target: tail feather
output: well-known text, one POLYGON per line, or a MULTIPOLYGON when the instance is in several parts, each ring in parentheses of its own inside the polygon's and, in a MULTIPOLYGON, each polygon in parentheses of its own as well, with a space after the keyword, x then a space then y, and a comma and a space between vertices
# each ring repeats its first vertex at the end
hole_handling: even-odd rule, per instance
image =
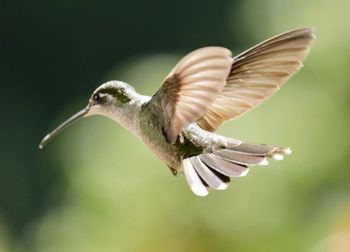
POLYGON ((200 159, 209 167, 226 176, 231 177, 239 177, 244 176, 248 173, 249 169, 247 166, 230 162, 219 157, 217 157, 213 154, 202 154, 198 156, 200 157, 200 159))
POLYGON ((240 145, 231 147, 228 147, 229 150, 233 150, 234 151, 246 154, 257 155, 265 156, 268 155, 276 149, 277 147, 272 146, 268 145, 259 145, 255 144, 241 143, 240 145))
POLYGON ((193 156, 195 157, 191 157, 190 160, 194 168, 199 176, 205 181, 208 186, 214 189, 219 190, 223 190, 227 188, 227 185, 217 176, 213 173, 209 167, 202 162, 198 156, 193 156))
POLYGON ((245 165, 257 165, 266 162, 266 157, 264 156, 250 155, 252 154, 246 153, 238 152, 227 149, 222 149, 224 150, 219 150, 215 152, 211 155, 214 155, 231 162, 240 164, 245 165))
POLYGON ((192 190, 198 196, 206 196, 208 193, 207 187, 217 190, 223 190, 227 188, 227 183, 230 177, 241 177, 246 175, 249 170, 248 166, 253 165, 265 165, 268 163, 267 159, 282 160, 284 156, 291 153, 290 148, 284 148, 266 145, 249 144, 243 143, 237 146, 228 147, 224 149, 217 150, 211 153, 207 153, 191 157, 183 160, 184 171, 188 182, 192 190))
POLYGON ((193 192, 194 193, 199 196, 206 196, 208 193, 208 191, 206 187, 202 182, 201 179, 196 172, 193 167, 191 162, 189 158, 185 159, 183 161, 184 172, 188 183, 190 187, 193 192))

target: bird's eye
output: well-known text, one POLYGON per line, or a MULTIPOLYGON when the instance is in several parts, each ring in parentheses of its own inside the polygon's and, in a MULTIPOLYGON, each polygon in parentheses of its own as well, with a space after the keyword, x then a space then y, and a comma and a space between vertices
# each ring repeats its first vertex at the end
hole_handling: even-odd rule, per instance
POLYGON ((101 97, 100 96, 98 93, 94 95, 93 98, 93 99, 95 102, 99 102, 101 97))

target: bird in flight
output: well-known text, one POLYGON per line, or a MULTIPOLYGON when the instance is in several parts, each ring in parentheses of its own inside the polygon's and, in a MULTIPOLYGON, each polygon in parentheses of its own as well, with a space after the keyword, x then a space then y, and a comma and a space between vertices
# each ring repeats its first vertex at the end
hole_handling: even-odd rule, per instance
POLYGON ((312 29, 302 28, 283 33, 267 40, 245 51, 237 56, 233 57, 231 51, 222 47, 206 47, 195 50, 181 59, 164 80, 158 91, 151 97, 138 94, 133 87, 121 81, 110 81, 103 84, 94 91, 86 107, 63 123, 44 137, 39 146, 41 148, 54 136, 67 126, 81 118, 93 115, 102 115, 110 118, 129 130, 142 140, 170 169, 174 175, 183 172, 191 189, 197 196, 207 196, 209 189, 220 190, 226 189, 231 177, 238 177, 245 176, 249 170, 249 166, 260 165, 267 165, 269 159, 281 160, 286 155, 291 153, 290 148, 284 148, 271 145, 246 143, 236 139, 215 134, 215 130, 225 121, 235 118, 258 106, 280 89, 283 84, 303 66, 303 62, 309 52, 312 42, 315 38, 312 29))

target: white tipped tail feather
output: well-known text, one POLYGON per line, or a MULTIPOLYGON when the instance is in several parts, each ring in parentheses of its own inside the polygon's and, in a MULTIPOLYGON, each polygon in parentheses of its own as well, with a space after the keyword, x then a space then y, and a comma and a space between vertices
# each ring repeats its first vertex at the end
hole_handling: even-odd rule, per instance
POLYGON ((203 184, 200 178, 194 169, 189 159, 185 159, 184 161, 183 159, 184 172, 188 183, 193 193, 199 196, 205 196, 209 193, 208 192, 206 188, 203 184))
POLYGON ((187 158, 183 160, 183 166, 185 175, 188 183, 193 193, 199 196, 204 196, 208 195, 208 187, 217 190, 225 190, 227 187, 231 177, 241 177, 247 175, 249 170, 248 166, 257 165, 268 165, 268 159, 280 160, 284 159, 284 155, 289 155, 291 152, 290 148, 283 148, 265 145, 249 144, 243 143, 239 145, 218 150, 213 152, 187 158))

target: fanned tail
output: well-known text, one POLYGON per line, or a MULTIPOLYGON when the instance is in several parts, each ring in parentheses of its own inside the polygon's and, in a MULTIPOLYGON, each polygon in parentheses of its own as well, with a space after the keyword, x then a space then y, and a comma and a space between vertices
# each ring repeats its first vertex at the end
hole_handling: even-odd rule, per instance
POLYGON ((247 175, 250 166, 257 165, 267 165, 269 159, 282 160, 285 155, 291 154, 290 148, 284 148, 266 145, 242 143, 239 145, 218 150, 213 152, 190 157, 183 160, 184 172, 188 183, 192 191, 199 196, 205 196, 209 193, 207 188, 211 188, 217 190, 223 190, 227 188, 230 177, 241 177, 247 175))

